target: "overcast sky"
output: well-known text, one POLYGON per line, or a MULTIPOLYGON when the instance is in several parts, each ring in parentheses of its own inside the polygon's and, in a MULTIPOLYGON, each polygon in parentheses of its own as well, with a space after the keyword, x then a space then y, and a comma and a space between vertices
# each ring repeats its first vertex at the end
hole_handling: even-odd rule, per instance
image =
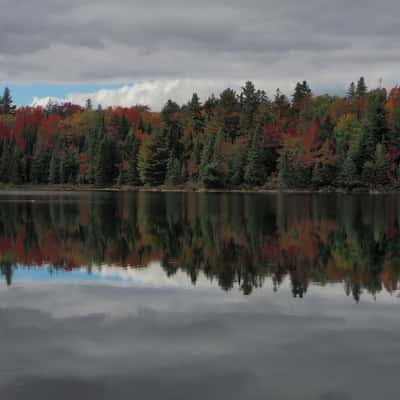
MULTIPOLYGON (((55 94, 79 93, 67 98, 80 102, 92 91, 97 90, 90 97, 107 105, 146 102, 157 109, 170 96, 181 102, 186 101, 195 89, 203 98, 212 92, 218 93, 226 86, 237 88, 248 78, 272 93, 277 87, 289 92, 297 80, 308 79, 315 92, 340 92, 352 81, 365 74, 371 87, 376 86, 380 77, 387 86, 398 83, 397 73, 400 57, 399 23, 400 2, 396 0, 284 0, 168 0, 112 0, 39 0, 0 0, 0 82, 4 84, 37 84, 25 90, 40 89, 40 85, 63 87, 55 94), (107 92, 96 92, 104 86, 107 92)), ((49 95, 54 95, 54 89, 49 89, 49 95)))

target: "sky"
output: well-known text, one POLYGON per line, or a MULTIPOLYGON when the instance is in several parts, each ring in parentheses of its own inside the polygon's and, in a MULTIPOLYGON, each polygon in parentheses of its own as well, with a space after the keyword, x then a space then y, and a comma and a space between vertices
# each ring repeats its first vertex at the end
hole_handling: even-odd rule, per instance
POLYGON ((400 26, 398 22, 400 7, 398 0, 302 0, 203 0, 148 0, 144 2, 135 0, 37 0, 0 0, 0 85, 10 85, 17 104, 41 104, 52 97, 83 104, 90 97, 95 104, 128 106, 144 102, 154 109, 160 109, 169 97, 182 103, 187 101, 195 90, 203 100, 212 93, 219 94, 226 86, 239 90, 246 80, 251 80, 272 95, 277 87, 290 95, 296 81, 307 79, 315 93, 342 93, 350 82, 364 75, 370 87, 377 87, 381 78, 385 86, 392 86, 398 83, 397 71, 400 59, 400 26))

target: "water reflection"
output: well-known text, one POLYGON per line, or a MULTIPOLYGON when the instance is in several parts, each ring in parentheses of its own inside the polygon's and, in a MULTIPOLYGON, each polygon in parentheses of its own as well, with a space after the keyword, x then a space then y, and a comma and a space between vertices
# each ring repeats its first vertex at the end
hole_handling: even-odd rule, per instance
POLYGON ((276 291, 287 278, 294 297, 304 297, 311 283, 342 283, 346 294, 358 301, 363 291, 374 295, 383 290, 393 292, 397 290, 400 271, 400 198, 396 196, 292 195, 264 195, 173 193, 86 193, 3 193, 0 197, 0 272, 9 286, 13 283, 13 279, 23 277, 27 267, 32 267, 32 275, 39 269, 53 273, 59 271, 87 271, 94 276, 110 277, 110 267, 118 277, 117 269, 130 271, 142 268, 137 274, 155 263, 161 266, 166 277, 183 274, 194 284, 201 278, 218 284, 224 291, 237 287, 244 294, 249 294, 271 280, 276 291))

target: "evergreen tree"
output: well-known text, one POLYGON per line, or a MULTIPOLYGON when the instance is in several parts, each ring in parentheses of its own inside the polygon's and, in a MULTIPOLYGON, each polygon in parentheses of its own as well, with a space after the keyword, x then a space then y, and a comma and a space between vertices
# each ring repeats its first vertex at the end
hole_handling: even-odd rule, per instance
POLYGON ((243 134, 247 134, 255 128, 255 118, 257 109, 260 103, 259 97, 254 85, 251 81, 247 81, 242 89, 240 96, 240 105, 241 109, 240 122, 241 130, 243 134))
POLYGON ((3 94, 4 95, 0 97, 0 114, 15 114, 16 108, 16 107, 13 103, 13 101, 11 95, 10 90, 7 86, 4 90, 3 94))
POLYGON ((167 170, 165 183, 171 185, 176 185, 180 183, 181 183, 182 179, 181 178, 181 166, 179 160, 171 151, 167 166, 167 170))
POLYGON ((334 168, 330 165, 318 163, 315 163, 312 174, 312 183, 315 188, 320 188, 326 186, 328 186, 333 184, 334 176, 334 168))
POLYGON ((108 157, 107 147, 107 143, 106 138, 103 138, 101 142, 100 143, 96 166, 95 171, 95 182, 96 186, 101 187, 106 186, 109 181, 109 178, 107 172, 107 165, 106 165, 108 157))
POLYGON ((0 166, 0 181, 4 183, 5 183, 9 182, 10 176, 9 171, 10 173, 10 165, 13 152, 14 148, 13 142, 7 139, 3 141, 2 148, 2 156, 0 166))
POLYGON ((376 147, 375 158, 375 174, 376 184, 379 186, 386 186, 389 182, 389 163, 387 153, 384 145, 379 143, 376 147))
POLYGON ((228 182, 232 185, 237 186, 242 184, 244 178, 243 163, 243 156, 241 152, 240 148, 234 148, 228 158, 227 167, 227 176, 228 182))
POLYGON ((292 105, 294 110, 298 112, 300 112, 303 108, 306 101, 311 98, 312 93, 311 90, 306 81, 302 81, 304 82, 298 82, 296 85, 295 90, 293 96, 292 105))
POLYGON ((341 182, 344 186, 348 188, 352 188, 358 184, 359 182, 359 177, 356 165, 352 158, 349 155, 345 160, 343 166, 341 176, 341 182))
POLYGON ((228 88, 221 93, 217 108, 216 107, 215 118, 218 125, 215 131, 218 132, 221 128, 225 139, 226 138, 230 137, 233 144, 240 133, 240 121, 239 108, 240 108, 237 97, 236 93, 233 89, 228 88))
POLYGON ((139 146, 139 142, 137 138, 133 136, 133 140, 131 146, 131 151, 129 152, 128 171, 128 184, 135 186, 139 185, 140 181, 138 169, 138 160, 139 146))
MULTIPOLYGON (((219 170, 217 146, 217 139, 215 135, 210 135, 206 137, 202 152, 199 173, 199 177, 200 183, 204 185, 205 187, 214 188, 222 186, 222 179, 221 174, 219 170)), ((218 136, 224 135, 222 131, 220 131, 218 136)))
POLYGON ((10 182, 13 184, 20 184, 22 180, 21 174, 20 161, 20 155, 18 147, 14 142, 14 145, 12 151, 11 159, 10 164, 10 182))
POLYGON ((92 102, 90 98, 89 97, 86 101, 86 105, 85 106, 86 110, 92 110, 93 106, 92 108, 92 102))
POLYGON ((57 141, 57 143, 53 149, 49 168, 49 176, 48 180, 50 184, 59 184, 60 182, 60 161, 59 148, 59 144, 57 141))
POLYGON ((356 86, 354 82, 351 82, 351 83, 348 89, 346 94, 348 99, 353 101, 356 97, 356 86))
POLYGON ((363 166, 362 169, 361 177, 364 184, 369 186, 374 184, 376 179, 375 178, 375 173, 376 169, 374 163, 371 161, 366 161, 363 166))
POLYGON ((202 133, 203 133, 204 129, 204 119, 202 115, 202 110, 201 103, 200 103, 198 95, 194 93, 191 100, 188 104, 188 108, 190 116, 190 123, 191 133, 196 137, 202 133))
POLYGON ((142 182, 152 186, 157 186, 163 184, 165 180, 167 166, 170 152, 168 144, 168 140, 163 131, 152 135, 146 144, 141 147, 139 157, 139 171, 142 182))
POLYGON ((50 150, 41 145, 37 144, 35 152, 33 157, 31 171, 31 182, 36 183, 48 183, 49 175, 49 170, 51 158, 50 150))
POLYGON ((367 88, 364 77, 360 77, 357 83, 356 92, 356 97, 359 99, 367 95, 367 88))
POLYGON ((96 186, 104 186, 114 184, 118 176, 118 172, 117 165, 120 160, 118 158, 116 144, 112 137, 105 136, 100 143, 99 152, 97 159, 95 175, 95 182, 96 186))
POLYGON ((362 144, 362 159, 365 163, 368 160, 373 158, 375 151, 376 145, 386 140, 388 133, 387 117, 385 108, 386 98, 386 90, 378 89, 371 92, 368 97, 366 108, 366 114, 363 125, 362 144))
POLYGON ((390 141, 389 143, 395 146, 399 149, 400 149, 400 101, 398 101, 395 105, 392 116, 393 120, 393 126, 392 135, 388 135, 390 141))
POLYGON ((244 178, 246 183, 253 186, 260 186, 264 184, 266 178, 265 174, 265 170, 260 145, 259 136, 257 132, 255 132, 252 137, 252 138, 248 152, 247 161, 244 178))
POLYGON ((118 138, 123 141, 125 140, 129 132, 129 123, 124 113, 122 115, 119 121, 118 132, 118 138))

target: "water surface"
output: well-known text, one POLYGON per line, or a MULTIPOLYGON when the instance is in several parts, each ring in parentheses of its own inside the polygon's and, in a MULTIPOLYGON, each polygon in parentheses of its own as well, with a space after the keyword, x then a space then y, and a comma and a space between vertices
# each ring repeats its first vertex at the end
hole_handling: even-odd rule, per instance
POLYGON ((206 398, 287 399, 372 399, 399 395, 397 377, 400 366, 399 320, 400 228, 400 196, 382 196, 159 193, 76 193, 5 192, 0 194, 0 349, 0 399, 122 399, 141 398, 202 399, 206 398))

